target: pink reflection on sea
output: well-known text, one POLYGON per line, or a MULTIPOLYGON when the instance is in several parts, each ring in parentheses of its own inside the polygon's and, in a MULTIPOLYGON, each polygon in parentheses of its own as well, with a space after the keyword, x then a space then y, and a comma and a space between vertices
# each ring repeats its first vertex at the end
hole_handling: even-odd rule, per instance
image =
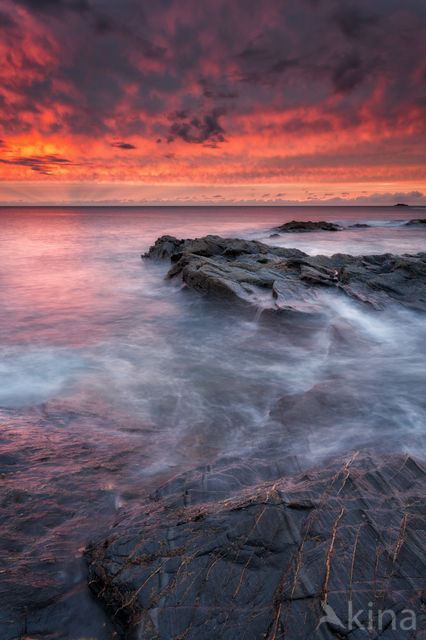
POLYGON ((356 249, 373 253, 397 249, 416 252, 424 243, 424 232, 384 224, 334 233, 296 234, 269 240, 270 228, 289 219, 394 221, 420 214, 388 208, 230 209, 38 209, 24 210, 0 209, 0 304, 0 470, 2 486, 0 591, 7 616, 0 623, 0 635, 23 635, 26 606, 46 611, 41 628, 52 633, 59 617, 78 638, 88 634, 87 620, 93 620, 93 630, 103 629, 104 618, 87 596, 81 550, 89 539, 111 526, 120 509, 136 503, 140 496, 174 474, 224 455, 242 455, 253 450, 261 452, 272 444, 278 453, 297 455, 301 466, 356 446, 420 451, 425 412, 422 388, 424 323, 418 315, 393 311, 374 316, 348 304, 322 299, 328 322, 311 332, 295 326, 293 333, 277 333, 249 317, 241 318, 163 279, 168 265, 145 262, 139 257, 158 236, 168 232, 185 238, 213 233, 254 237, 316 253, 331 253, 356 249), (303 397, 307 405, 330 388, 333 402, 326 404, 316 425, 293 426, 290 433, 270 414, 280 396, 303 397), (345 388, 360 400, 358 410, 348 415, 343 402, 345 388))

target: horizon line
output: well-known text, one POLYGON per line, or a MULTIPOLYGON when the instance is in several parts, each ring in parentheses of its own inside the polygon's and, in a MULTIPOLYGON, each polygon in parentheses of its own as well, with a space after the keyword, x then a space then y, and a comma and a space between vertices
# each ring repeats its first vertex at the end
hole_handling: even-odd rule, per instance
POLYGON ((284 208, 305 207, 312 208, 316 207, 327 208, 339 208, 343 207, 360 208, 370 207, 379 208, 417 208, 426 209, 426 203, 410 204, 405 203, 383 204, 366 203, 362 204, 357 204, 345 203, 339 204, 319 203, 311 204, 302 202, 298 204, 231 204, 200 204, 196 203, 178 204, 135 204, 129 205, 124 203, 108 204, 94 204, 89 203, 79 204, 51 204, 34 203, 30 204, 0 204, 0 209, 9 208, 33 208, 37 207, 50 208, 114 208, 121 207, 130 208, 194 208, 199 207, 208 208, 239 208, 243 207, 256 208, 284 208))

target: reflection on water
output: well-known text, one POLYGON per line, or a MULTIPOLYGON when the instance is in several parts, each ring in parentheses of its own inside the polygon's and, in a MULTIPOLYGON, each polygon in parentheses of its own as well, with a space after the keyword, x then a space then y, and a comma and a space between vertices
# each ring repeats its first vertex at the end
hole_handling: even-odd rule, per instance
MULTIPOLYGON (((330 209, 271 209, 162 209, 126 210, 50 209, 1 211, 0 421, 1 527, 0 592, 5 605, 0 614, 0 636, 6 638, 57 632, 63 638, 112 637, 104 615, 87 596, 81 550, 87 541, 112 524, 121 506, 136 503, 142 494, 172 475, 227 453, 239 455, 254 449, 261 452, 273 442, 278 454, 295 453, 303 466, 342 450, 364 447, 421 452, 425 408, 421 386, 423 371, 422 347, 426 334, 422 316, 394 309, 378 314, 326 293, 318 298, 328 317, 322 326, 278 331, 258 317, 240 317, 163 278, 168 266, 140 260, 140 255, 160 234, 169 233, 184 237, 215 233, 267 239, 270 227, 294 218, 320 220, 394 220, 419 216, 390 208, 330 209)), ((293 234, 269 241, 314 253, 416 251, 424 246, 425 232, 395 224, 335 233, 293 234)))

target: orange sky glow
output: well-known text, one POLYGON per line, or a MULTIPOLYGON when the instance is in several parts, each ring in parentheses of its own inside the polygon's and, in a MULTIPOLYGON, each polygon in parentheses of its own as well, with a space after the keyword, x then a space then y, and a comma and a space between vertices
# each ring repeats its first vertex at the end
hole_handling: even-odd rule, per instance
POLYGON ((396 199, 426 205, 426 13, 423 3, 411 0, 398 9, 381 0, 371 9, 370 3, 323 2, 301 2, 296 9, 276 0, 268 0, 247 10, 247 3, 206 2, 203 12, 195 1, 161 2, 143 11, 135 2, 61 0, 56 3, 30 0, 3 1, 0 16, 0 204, 266 204, 307 203, 392 204, 396 199))

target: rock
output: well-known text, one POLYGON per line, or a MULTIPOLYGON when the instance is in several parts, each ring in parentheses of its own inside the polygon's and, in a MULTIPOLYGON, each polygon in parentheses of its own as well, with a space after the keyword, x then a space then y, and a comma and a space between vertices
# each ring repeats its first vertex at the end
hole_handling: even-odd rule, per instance
POLYGON ((351 225, 347 228, 367 228, 371 227, 371 225, 364 223, 356 223, 351 225))
POLYGON ((404 224, 406 225, 404 226, 417 226, 426 225, 426 218, 420 218, 416 219, 412 219, 404 224))
POLYGON ((259 470, 252 460, 221 461, 209 467, 175 478, 134 511, 128 514, 104 537, 89 546, 86 553, 90 588, 106 608, 123 637, 165 640, 175 638, 216 640, 219 636, 225 640, 275 638, 332 640, 338 637, 387 637, 389 617, 379 614, 385 610, 393 610, 398 640, 412 639, 414 621, 418 630, 422 628, 422 596, 425 538, 422 520, 424 471, 416 460, 407 456, 389 456, 378 459, 366 454, 355 453, 338 463, 332 461, 303 473, 283 464, 269 471, 269 480, 259 482, 268 464, 259 470), (373 628, 370 635, 366 628, 370 619, 373 628), (351 611, 358 616, 353 624, 351 611))
POLYGON ((278 233, 273 233, 269 235, 269 238, 276 238, 280 237, 280 234, 278 233))
POLYGON ((342 227, 337 224, 324 221, 313 222, 311 221, 297 221, 293 220, 292 222, 285 223, 275 228, 278 232, 293 233, 310 232, 319 230, 326 231, 341 231, 342 227))
POLYGON ((398 203, 393 206, 395 207, 407 207, 410 206, 404 203, 398 203))
POLYGON ((249 241, 231 238, 232 239, 222 238, 219 236, 209 235, 202 238, 179 240, 172 236, 167 235, 157 239, 154 245, 150 247, 149 251, 142 256, 143 258, 160 259, 170 258, 172 261, 176 261, 184 254, 192 253, 199 256, 208 257, 223 255, 230 257, 236 257, 242 254, 266 253, 270 247, 258 241, 249 241))
POLYGON ((336 273, 331 270, 329 270, 302 265, 300 272, 300 278, 315 284, 330 286, 334 286, 337 279, 337 271, 336 273))
POLYGON ((232 301, 247 309, 273 310, 282 312, 318 313, 319 309, 316 293, 325 288, 335 295, 345 295, 375 309, 380 309, 391 303, 397 303, 412 309, 419 310, 426 308, 426 253, 399 256, 390 254, 359 256, 336 254, 332 256, 310 256, 296 249, 269 246, 260 242, 214 236, 207 236, 203 238, 180 240, 170 236, 162 236, 144 256, 152 259, 168 258, 174 263, 166 278, 179 278, 190 288, 216 299, 232 301))
POLYGON ((370 294, 372 303, 378 306, 382 306, 390 299, 400 302, 413 309, 420 310, 424 309, 426 305, 426 254, 422 253, 414 256, 407 255, 399 256, 388 254, 376 256, 363 256, 361 260, 346 264, 340 269, 339 282, 342 286, 349 285, 351 290, 346 289, 347 294, 354 297, 364 296, 370 294))
POLYGON ((183 246, 185 241, 183 240, 179 240, 172 236, 165 235, 157 239, 154 246, 150 247, 149 251, 141 256, 143 258, 160 259, 164 259, 168 258, 171 259, 177 255, 181 255, 183 246))

